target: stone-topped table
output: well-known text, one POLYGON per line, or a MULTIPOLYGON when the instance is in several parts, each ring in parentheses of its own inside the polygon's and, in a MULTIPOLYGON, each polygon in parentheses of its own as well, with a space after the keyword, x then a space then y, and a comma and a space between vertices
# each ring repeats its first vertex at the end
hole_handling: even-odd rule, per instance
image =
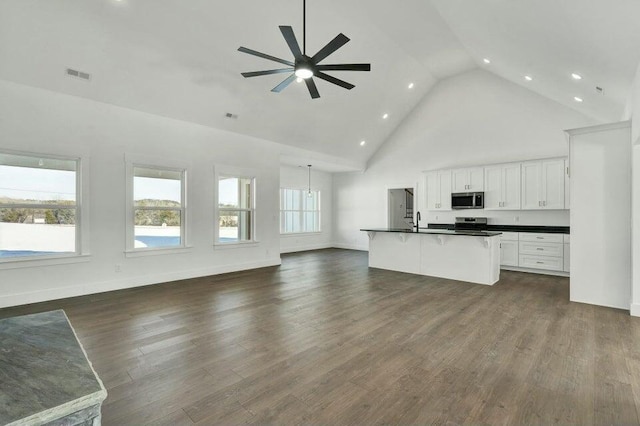
POLYGON ((93 369, 63 310, 47 312, 4 319, 0 320, 0 425, 90 425, 95 426, 100 424, 100 406, 108 394, 101 381, 93 369))

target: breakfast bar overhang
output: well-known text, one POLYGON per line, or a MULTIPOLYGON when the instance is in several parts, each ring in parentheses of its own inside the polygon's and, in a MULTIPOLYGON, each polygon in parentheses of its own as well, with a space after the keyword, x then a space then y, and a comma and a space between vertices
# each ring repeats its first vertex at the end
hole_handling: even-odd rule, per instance
POLYGON ((456 231, 433 229, 423 229, 419 231, 404 229, 381 228, 379 229, 360 229, 369 235, 369 267, 377 268, 488 285, 493 285, 499 280, 500 270, 500 232, 456 231))

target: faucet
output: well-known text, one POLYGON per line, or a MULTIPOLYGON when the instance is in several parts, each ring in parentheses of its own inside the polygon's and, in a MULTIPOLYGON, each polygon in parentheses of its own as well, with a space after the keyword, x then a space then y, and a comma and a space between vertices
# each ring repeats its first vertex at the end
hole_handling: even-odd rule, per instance
POLYGON ((421 220, 421 216, 419 210, 416 215, 416 223, 415 225, 416 229, 415 233, 419 232, 419 221, 421 220))

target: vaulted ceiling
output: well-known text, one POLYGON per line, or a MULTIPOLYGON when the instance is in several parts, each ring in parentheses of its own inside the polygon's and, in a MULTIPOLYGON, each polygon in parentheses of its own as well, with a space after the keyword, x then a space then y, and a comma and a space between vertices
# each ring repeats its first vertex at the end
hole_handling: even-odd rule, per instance
POLYGON ((307 0, 307 51, 314 53, 342 31, 352 40, 324 61, 328 63, 371 62, 372 72, 330 72, 337 77, 357 85, 351 92, 320 80, 316 81, 322 98, 312 101, 304 84, 294 83, 278 95, 269 91, 287 75, 277 75, 244 79, 239 72, 279 68, 279 64, 238 52, 237 47, 243 46, 289 60, 291 54, 278 29, 278 25, 292 25, 299 39, 302 31, 302 0, 249 1, 171 0, 7 0, 0 1, 0 78, 143 111, 267 139, 301 149, 344 159, 343 167, 361 167, 438 80, 480 67, 605 122, 620 118, 640 55, 640 31, 636 31, 640 5, 637 0, 443 0, 367 1, 307 0), (90 82, 66 77, 66 67, 91 73, 90 82), (584 76, 579 82, 570 77, 572 71, 584 76), (224 117, 227 112, 238 116, 231 119, 224 117), (584 102, 577 103, 573 96, 580 96, 584 102), (524 80, 524 75, 532 75, 533 81, 524 80), (482 61, 491 58, 489 66, 482 61))

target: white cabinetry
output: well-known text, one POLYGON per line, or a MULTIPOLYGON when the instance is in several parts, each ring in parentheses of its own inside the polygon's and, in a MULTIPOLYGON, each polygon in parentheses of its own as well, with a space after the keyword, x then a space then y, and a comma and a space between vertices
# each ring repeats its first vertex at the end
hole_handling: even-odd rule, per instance
POLYGON ((484 168, 480 167, 473 168, 458 169, 451 171, 451 181, 452 185, 451 190, 454 193, 484 191, 484 168))
POLYGON ((521 189, 522 203, 522 209, 526 210, 553 209, 565 209, 565 159, 550 159, 550 160, 534 161, 526 162, 522 163, 521 173, 522 185, 521 189))
POLYGON ((519 263, 518 237, 518 233, 508 232, 503 232, 501 236, 501 241, 500 245, 501 251, 501 259, 500 264, 503 266, 510 266, 517 267, 519 263))
POLYGON ((563 234, 525 233, 519 233, 519 267, 559 271, 563 271, 564 246, 563 241, 563 234))
POLYGON ((520 204, 521 184, 521 167, 520 163, 512 163, 510 164, 505 164, 485 167, 484 171, 485 185, 484 183, 485 201, 485 209, 494 210, 517 210, 521 208, 520 204))
POLYGON ((438 171, 426 173, 426 186, 425 184, 426 191, 425 198, 427 201, 427 210, 451 210, 451 171, 445 170, 447 171, 438 171))

